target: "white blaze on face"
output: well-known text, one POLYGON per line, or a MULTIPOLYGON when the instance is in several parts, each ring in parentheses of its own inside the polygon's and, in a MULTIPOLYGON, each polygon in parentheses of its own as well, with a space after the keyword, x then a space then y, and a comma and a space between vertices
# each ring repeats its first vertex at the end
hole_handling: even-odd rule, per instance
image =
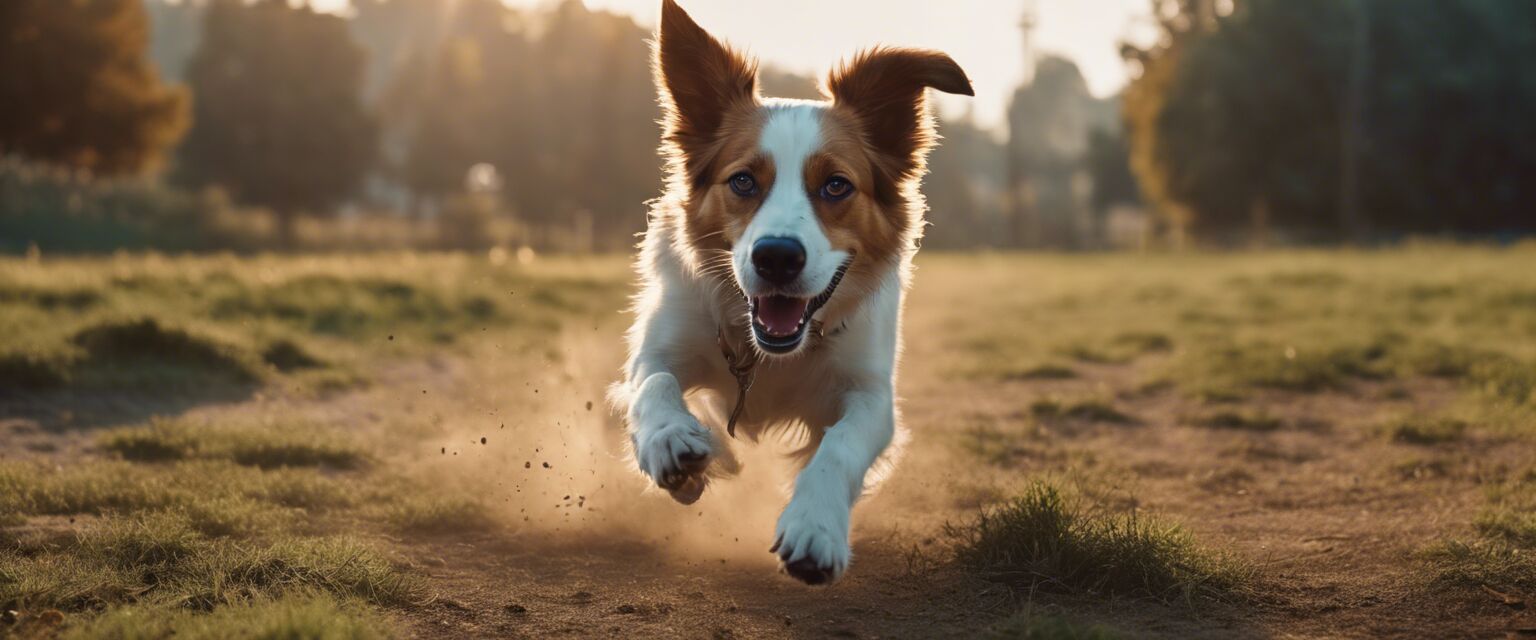
POLYGON ((774 162, 774 181, 763 203, 733 250, 738 280, 748 295, 759 295, 772 287, 756 275, 751 262, 752 247, 760 238, 783 237, 798 240, 806 250, 806 264, 793 293, 802 297, 814 297, 830 286, 833 276, 847 257, 847 252, 834 250, 818 219, 810 198, 819 191, 820 185, 805 185, 803 169, 806 159, 822 147, 821 120, 825 107, 819 103, 791 100, 767 99, 764 107, 770 114, 761 134, 759 149, 774 162))

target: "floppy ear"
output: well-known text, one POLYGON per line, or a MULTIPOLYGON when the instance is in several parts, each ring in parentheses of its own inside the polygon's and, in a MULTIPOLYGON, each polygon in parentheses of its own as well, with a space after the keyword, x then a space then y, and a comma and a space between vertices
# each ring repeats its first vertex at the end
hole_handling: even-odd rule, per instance
POLYGON ((673 0, 662 0, 660 25, 654 45, 654 67, 664 113, 664 139, 676 152, 681 152, 688 173, 696 182, 699 173, 710 161, 708 149, 712 148, 727 111, 744 104, 754 104, 757 99, 757 65, 755 60, 748 60, 708 34, 673 0))
POLYGON ((848 108, 857 116, 867 142, 885 158, 879 165, 895 174, 888 177, 898 182, 919 176, 923 170, 925 157, 936 138, 924 94, 925 89, 931 88, 948 93, 972 96, 974 92, 964 71, 947 55, 937 51, 902 48, 876 48, 863 51, 831 73, 827 83, 827 90, 837 106, 848 108))

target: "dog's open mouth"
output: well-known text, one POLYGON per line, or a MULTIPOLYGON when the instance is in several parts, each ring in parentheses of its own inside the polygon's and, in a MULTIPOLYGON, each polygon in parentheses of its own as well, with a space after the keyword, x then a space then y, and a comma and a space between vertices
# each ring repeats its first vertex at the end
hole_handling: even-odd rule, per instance
POLYGON ((811 323, 812 316, 830 299, 852 262, 851 256, 838 269, 827 288, 820 294, 814 297, 806 298, 781 295, 754 296, 749 300, 753 334, 758 345, 766 352, 780 354, 792 352, 803 340, 811 323))

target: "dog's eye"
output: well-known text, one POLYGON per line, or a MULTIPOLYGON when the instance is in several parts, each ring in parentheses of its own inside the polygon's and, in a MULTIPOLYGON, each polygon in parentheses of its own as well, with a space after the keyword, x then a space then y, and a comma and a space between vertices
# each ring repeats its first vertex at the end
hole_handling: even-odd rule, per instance
POLYGON ((827 181, 823 186, 821 190, 821 194, 824 199, 835 202, 845 199, 855 191, 851 182, 844 178, 838 176, 834 176, 827 181))
POLYGON ((728 182, 733 192, 739 196, 748 197, 755 195, 757 191, 757 184, 754 178, 748 173, 742 172, 731 176, 728 182))

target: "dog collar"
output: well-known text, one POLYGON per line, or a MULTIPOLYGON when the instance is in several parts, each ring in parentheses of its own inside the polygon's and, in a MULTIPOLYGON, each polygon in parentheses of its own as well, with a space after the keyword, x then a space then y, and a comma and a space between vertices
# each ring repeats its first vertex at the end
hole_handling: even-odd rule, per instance
POLYGON ((728 368, 738 384, 738 395, 727 424, 727 432, 734 439, 736 424, 744 411, 748 392, 755 378, 755 367, 758 361, 757 353, 750 348, 736 350, 732 349, 722 326, 717 332, 717 341, 728 368))

